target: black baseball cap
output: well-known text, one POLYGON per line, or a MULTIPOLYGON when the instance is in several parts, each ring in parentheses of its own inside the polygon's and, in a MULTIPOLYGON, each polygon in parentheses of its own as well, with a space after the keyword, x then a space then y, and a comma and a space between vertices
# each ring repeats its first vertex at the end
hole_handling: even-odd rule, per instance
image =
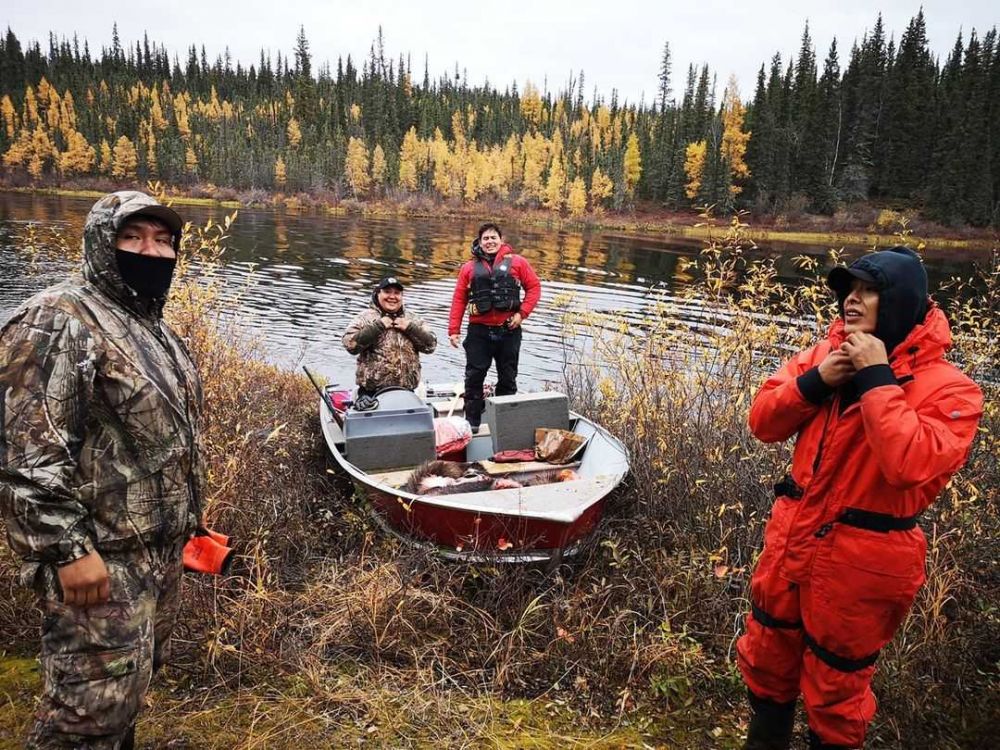
POLYGON ((391 287, 395 287, 403 292, 404 286, 398 278, 394 276, 388 276, 381 279, 376 286, 376 292, 391 287))
POLYGON ((827 278, 827 285, 836 292, 839 298, 844 299, 850 291, 853 278, 881 287, 875 276, 864 267, 864 259, 860 259, 849 266, 837 266, 830 271, 827 278))

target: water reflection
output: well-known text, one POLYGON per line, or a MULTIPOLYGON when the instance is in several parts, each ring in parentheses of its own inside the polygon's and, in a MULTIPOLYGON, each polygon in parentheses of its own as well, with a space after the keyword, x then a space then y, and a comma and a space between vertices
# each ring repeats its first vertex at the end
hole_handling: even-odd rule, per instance
MULTIPOLYGON (((341 333, 349 321, 368 304, 370 291, 379 277, 391 273, 405 281, 405 304, 429 321, 439 338, 439 350, 423 359, 425 377, 434 381, 459 381, 465 365, 463 351, 447 345, 447 317, 457 269, 467 258, 478 222, 464 219, 368 217, 245 209, 232 227, 224 272, 235 291, 252 282, 253 289, 239 298, 240 316, 249 331, 259 336, 271 359, 287 367, 305 364, 340 382, 353 378, 354 361, 341 346, 341 333)), ((701 313, 696 302, 677 300, 673 293, 692 280, 678 261, 698 255, 702 242, 613 232, 558 230, 516 225, 504 226, 506 240, 529 259, 543 280, 543 299, 534 314, 526 321, 519 383, 528 390, 562 378, 567 343, 561 339, 560 319, 571 297, 575 308, 601 312, 622 312, 635 323, 664 300, 679 323, 696 330, 701 313)), ((66 270, 58 265, 39 266, 37 275, 26 274, 24 255, 14 252, 14 235, 28 221, 56 227, 78 242, 91 200, 0 193, 0 321, 23 299, 59 278, 66 270)), ((970 272, 972 255, 953 253, 938 255, 927 255, 933 288, 948 276, 970 272)), ((760 250, 762 254, 776 254, 781 278, 791 283, 797 278, 792 256, 800 254, 825 255, 826 247, 794 246, 791 251, 779 247, 760 250)), ((179 206, 180 213, 191 222, 220 221, 228 212, 221 208, 179 206)), ((586 335, 572 342, 573 348, 588 351, 586 335)))

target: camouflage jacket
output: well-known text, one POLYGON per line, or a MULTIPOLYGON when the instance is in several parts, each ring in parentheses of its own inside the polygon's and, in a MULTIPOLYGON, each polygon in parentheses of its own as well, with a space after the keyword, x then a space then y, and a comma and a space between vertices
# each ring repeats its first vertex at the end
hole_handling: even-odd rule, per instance
POLYGON ((410 322, 406 330, 386 329, 381 320, 382 312, 373 304, 369 309, 357 316, 348 327, 343 337, 343 343, 348 352, 358 356, 356 383, 370 392, 388 386, 399 386, 414 390, 418 385, 421 377, 419 353, 431 354, 435 349, 437 342, 436 336, 421 318, 407 314, 407 318, 410 322))
POLYGON ((131 550, 151 542, 165 543, 190 533, 201 511, 202 475, 198 446, 201 388, 195 366, 181 341, 161 320, 162 303, 145 302, 124 284, 117 267, 114 247, 117 230, 130 213, 156 202, 141 193, 124 192, 105 197, 90 211, 84 232, 83 274, 45 290, 25 302, 0 330, 0 503, 12 549, 27 562, 21 576, 30 580, 40 563, 68 563, 92 551, 131 550))

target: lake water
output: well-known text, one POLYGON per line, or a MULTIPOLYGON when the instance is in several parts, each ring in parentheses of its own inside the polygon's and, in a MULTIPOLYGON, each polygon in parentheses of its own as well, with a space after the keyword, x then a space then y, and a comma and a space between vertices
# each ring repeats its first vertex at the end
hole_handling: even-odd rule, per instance
MULTIPOLYGON (((310 366, 335 382, 353 383, 354 359, 342 348, 341 335, 348 322, 367 306, 373 284, 384 275, 395 274, 406 284, 405 305, 426 319, 438 335, 438 351, 422 358, 424 378, 432 382, 461 381, 465 355, 447 342, 447 316, 458 267, 468 258, 478 222, 458 219, 331 216, 325 213, 243 209, 232 228, 224 257, 226 277, 239 284, 252 276, 255 286, 239 300, 241 320, 258 336, 272 361, 287 367, 310 366)), ((620 232, 553 229, 504 223, 505 240, 530 261, 543 281, 543 300, 524 326, 519 382, 523 391, 562 381, 567 349, 586 345, 585 338, 567 342, 560 332, 568 298, 577 306, 594 311, 620 311, 635 319, 691 280, 678 270, 679 259, 696 256, 705 243, 673 237, 644 236, 620 232)), ((41 266, 31 275, 17 241, 28 223, 35 223, 43 241, 55 228, 76 243, 93 200, 0 193, 0 322, 24 299, 65 275, 67 266, 56 263, 41 266)), ((933 289, 948 276, 969 274, 976 252, 931 251, 925 254, 933 289)), ((792 255, 825 255, 827 247, 797 245, 762 247, 761 252, 780 254, 779 268, 785 282, 794 283, 796 276, 792 255)), ((229 211, 223 208, 178 206, 181 216, 197 224, 222 219, 229 211)), ((695 320, 699 312, 696 301, 676 307, 678 318, 695 320)))

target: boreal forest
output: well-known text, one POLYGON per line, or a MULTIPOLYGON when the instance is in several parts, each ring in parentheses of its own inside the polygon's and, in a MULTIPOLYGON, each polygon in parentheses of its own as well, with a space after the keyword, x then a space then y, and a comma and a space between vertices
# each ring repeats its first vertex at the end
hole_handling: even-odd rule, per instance
POLYGON ((470 83, 461 69, 433 76, 426 62, 388 54, 380 32, 365 60, 342 58, 333 50, 314 50, 303 27, 290 54, 264 54, 250 65, 224 54, 213 61, 193 45, 182 54, 148 39, 122 42, 115 26, 110 46, 92 51, 87 40, 50 35, 47 44, 22 40, 10 28, 0 40, 0 148, 3 182, 8 185, 98 185, 155 179, 177 187, 208 185, 262 193, 324 193, 338 200, 404 200, 413 195, 457 205, 485 201, 575 215, 632 209, 637 203, 672 210, 709 205, 725 211, 743 207, 762 214, 794 208, 823 215, 859 202, 916 210, 941 224, 983 227, 1000 225, 1000 48, 995 31, 962 30, 944 58, 930 52, 923 10, 897 36, 877 18, 853 40, 835 40, 826 51, 817 51, 807 25, 794 58, 763 61, 755 82, 722 81, 709 64, 675 65, 668 41, 664 44, 654 100, 630 102, 588 91, 582 69, 554 91, 531 82, 502 86, 470 83))

